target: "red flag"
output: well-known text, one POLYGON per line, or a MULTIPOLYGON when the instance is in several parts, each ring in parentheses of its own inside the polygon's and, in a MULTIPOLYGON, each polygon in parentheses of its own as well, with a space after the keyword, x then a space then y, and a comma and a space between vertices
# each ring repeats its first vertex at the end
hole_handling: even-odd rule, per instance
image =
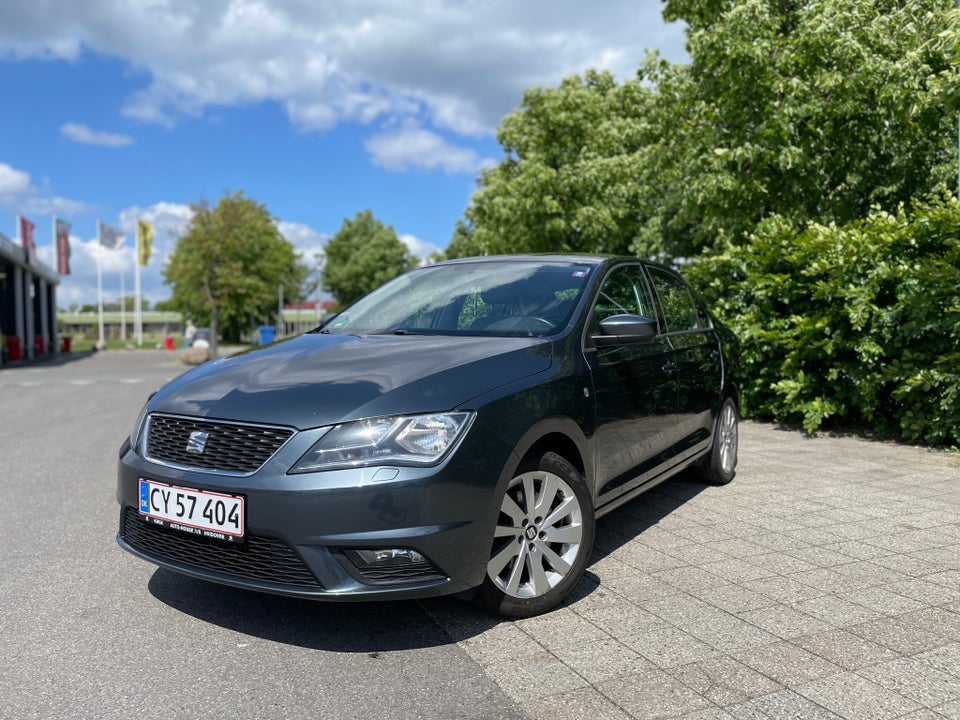
POLYGON ((69 235, 71 225, 70 224, 58 219, 55 228, 57 243, 58 272, 61 276, 70 274, 69 260, 70 256, 69 235))
POLYGON ((29 264, 32 255, 35 253, 36 247, 33 238, 33 232, 35 228, 35 224, 21 216, 20 219, 20 232, 26 260, 29 264))

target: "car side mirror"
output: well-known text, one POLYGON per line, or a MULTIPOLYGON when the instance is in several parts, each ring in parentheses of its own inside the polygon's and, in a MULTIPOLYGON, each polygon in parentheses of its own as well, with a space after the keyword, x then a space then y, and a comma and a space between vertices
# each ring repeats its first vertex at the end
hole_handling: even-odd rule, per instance
POLYGON ((590 336, 596 347, 605 347, 629 344, 637 344, 647 342, 653 339, 657 333, 657 322, 648 318, 629 314, 620 314, 605 318, 599 322, 600 334, 590 336))

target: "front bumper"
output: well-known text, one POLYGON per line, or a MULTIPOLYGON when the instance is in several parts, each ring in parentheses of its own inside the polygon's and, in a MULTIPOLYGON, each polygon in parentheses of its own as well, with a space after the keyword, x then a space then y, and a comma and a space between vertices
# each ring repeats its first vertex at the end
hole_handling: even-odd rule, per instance
POLYGON ((201 579, 249 589, 292 596, 334 600, 369 600, 415 598, 457 593, 473 589, 483 581, 498 509, 496 489, 512 454, 509 447, 478 418, 457 450, 436 468, 378 467, 289 475, 285 472, 316 440, 312 432, 299 433, 254 475, 239 477, 179 469, 147 461, 124 445, 118 467, 117 497, 120 507, 118 542, 126 551, 160 566, 201 579), (192 489, 245 496, 246 532, 243 543, 224 543, 145 522, 138 514, 140 477, 192 489), (359 566, 350 550, 400 548, 417 551, 427 562, 401 563, 373 569, 359 566))

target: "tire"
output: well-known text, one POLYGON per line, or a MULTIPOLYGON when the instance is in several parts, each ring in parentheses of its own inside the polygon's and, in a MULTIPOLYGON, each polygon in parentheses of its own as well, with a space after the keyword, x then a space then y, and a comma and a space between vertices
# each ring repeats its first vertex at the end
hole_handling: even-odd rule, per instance
POLYGON ((733 480, 738 459, 738 415, 736 406, 732 398, 727 398, 721 406, 717 418, 712 447, 710 453, 698 467, 699 476, 702 481, 713 485, 724 485, 733 480))
POLYGON ((487 609, 510 618, 531 617, 545 612, 559 604, 581 579, 591 555, 595 533, 595 522, 591 497, 581 474, 559 455, 548 451, 539 458, 521 464, 499 501, 500 508, 485 579, 477 594, 477 602, 487 609))

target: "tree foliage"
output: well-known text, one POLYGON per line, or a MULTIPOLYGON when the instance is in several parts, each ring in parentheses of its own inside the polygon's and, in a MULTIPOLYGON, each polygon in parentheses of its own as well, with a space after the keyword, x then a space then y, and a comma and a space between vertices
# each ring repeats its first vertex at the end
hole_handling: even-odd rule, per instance
POLYGON ((296 300, 298 291, 308 270, 298 259, 293 247, 279 232, 276 222, 264 206, 238 192, 224 196, 214 208, 202 202, 192 206, 194 213, 186 233, 178 242, 163 271, 164 281, 172 287, 171 305, 194 319, 197 325, 209 325, 214 351, 219 333, 226 340, 236 341, 253 325, 274 320, 277 311, 279 286, 283 286, 285 300, 296 300))
POLYGON ((417 265, 418 260, 397 236, 393 228, 376 220, 369 209, 357 213, 353 219, 344 219, 340 229, 326 244, 326 262, 323 272, 323 284, 326 290, 330 291, 340 306, 346 306, 389 280, 417 265))
POLYGON ((661 177, 667 181, 661 224, 664 240, 674 254, 690 254, 722 244, 727 239, 739 243, 764 217, 779 216, 798 226, 811 222, 844 224, 865 216, 874 205, 893 212, 900 204, 934 191, 943 182, 956 186, 956 145, 958 97, 955 14, 951 0, 824 0, 802 3, 785 0, 747 0, 735 3, 712 0, 673 0, 667 3, 666 16, 687 21, 691 63, 683 71, 649 64, 644 75, 658 87, 656 111, 660 128, 661 177))
POLYGON ((515 251, 596 251, 687 257, 744 240, 763 218, 778 216, 799 226, 812 222, 844 224, 865 216, 874 205, 891 210, 944 184, 956 187, 956 113, 960 106, 960 85, 957 78, 957 16, 951 0, 823 0, 801 3, 790 0, 669 0, 664 16, 687 23, 690 64, 670 64, 651 55, 641 64, 636 78, 617 84, 606 72, 565 79, 557 88, 534 88, 525 93, 521 107, 503 120, 497 135, 506 157, 497 165, 481 172, 476 193, 466 211, 469 243, 460 235, 450 253, 515 251))
POLYGON ((802 425, 811 434, 826 423, 865 428, 882 437, 897 437, 939 446, 960 447, 960 201, 934 197, 890 213, 876 208, 864 218, 843 226, 811 224, 801 231, 780 217, 765 220, 745 244, 702 257, 686 271, 740 339, 746 411, 756 416, 802 425))
POLYGON ((609 73, 589 71, 584 77, 567 78, 556 88, 534 88, 525 92, 521 108, 504 118, 497 137, 507 156, 498 165, 481 171, 479 186, 466 213, 467 223, 458 225, 447 256, 509 252, 627 252, 637 236, 638 209, 645 204, 642 181, 643 150, 651 141, 651 129, 644 123, 651 92, 636 80, 618 85, 609 73))

